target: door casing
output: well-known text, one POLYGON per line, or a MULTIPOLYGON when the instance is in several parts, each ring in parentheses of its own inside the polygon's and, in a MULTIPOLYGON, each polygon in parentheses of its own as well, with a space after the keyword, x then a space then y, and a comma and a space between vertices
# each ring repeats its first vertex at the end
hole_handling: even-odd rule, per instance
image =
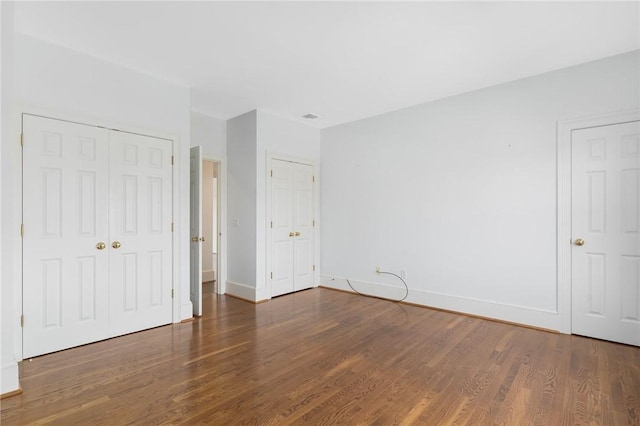
POLYGON ((572 120, 558 122, 557 133, 557 243, 557 310, 560 318, 560 332, 571 335, 572 329, 571 319, 572 315, 572 279, 571 262, 572 248, 571 219, 572 215, 571 206, 572 199, 571 168, 571 135, 574 130, 617 124, 640 120, 640 110, 630 110, 590 116, 572 120))

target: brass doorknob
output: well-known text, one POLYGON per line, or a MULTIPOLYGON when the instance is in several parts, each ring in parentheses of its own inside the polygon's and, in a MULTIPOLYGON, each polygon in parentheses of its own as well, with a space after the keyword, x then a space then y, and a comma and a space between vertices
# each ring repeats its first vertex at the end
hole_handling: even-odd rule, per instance
POLYGON ((295 232, 294 236, 295 234, 295 236, 299 236, 302 234, 299 232, 295 232))
POLYGON ((294 237, 295 233, 294 235, 294 232, 290 232, 289 235, 289 237, 294 237))
POLYGON ((115 241, 112 243, 112 247, 115 249, 117 249, 121 247, 121 243, 117 241, 115 241))
POLYGON ((574 241, 574 244, 577 246, 582 246, 586 243, 585 242, 583 239, 579 238, 574 241))
POLYGON ((106 244, 103 242, 99 242, 96 246, 96 247, 98 250, 102 250, 106 248, 106 244))
POLYGON ((197 236, 193 237, 191 239, 192 242, 198 242, 198 240, 199 240, 197 236))

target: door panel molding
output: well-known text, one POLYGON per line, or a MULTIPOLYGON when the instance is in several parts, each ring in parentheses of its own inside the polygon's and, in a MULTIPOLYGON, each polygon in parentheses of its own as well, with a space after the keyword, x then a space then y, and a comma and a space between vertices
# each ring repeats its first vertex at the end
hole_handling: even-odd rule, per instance
POLYGON ((572 277, 571 264, 572 248, 571 241, 572 237, 571 228, 572 213, 571 208, 572 198, 571 137, 574 130, 625 123, 640 120, 640 110, 628 110, 584 117, 572 120, 559 121, 557 125, 557 225, 556 233, 557 237, 557 310, 559 317, 560 332, 571 335, 572 329, 571 319, 572 313, 572 294, 571 289, 572 277))

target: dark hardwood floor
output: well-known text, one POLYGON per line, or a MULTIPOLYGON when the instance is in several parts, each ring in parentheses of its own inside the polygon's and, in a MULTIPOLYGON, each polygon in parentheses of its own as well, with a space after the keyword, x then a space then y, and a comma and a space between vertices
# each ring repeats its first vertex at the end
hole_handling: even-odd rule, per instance
POLYGON ((409 424, 430 425, 455 424, 638 425, 640 412, 640 348, 575 336, 562 335, 413 306, 398 304, 320 288, 281 297, 257 305, 205 291, 205 316, 192 322, 162 327, 24 361, 20 366, 23 394, 1 400, 1 425, 52 424, 70 425, 169 424, 251 424, 255 425, 320 424, 379 425, 409 424))

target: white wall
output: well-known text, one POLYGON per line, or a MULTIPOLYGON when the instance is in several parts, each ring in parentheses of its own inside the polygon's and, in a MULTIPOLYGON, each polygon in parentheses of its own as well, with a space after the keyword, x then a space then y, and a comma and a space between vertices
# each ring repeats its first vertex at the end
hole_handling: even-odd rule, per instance
POLYGON ((191 146, 202 146, 203 156, 207 157, 224 158, 226 155, 226 120, 223 120, 193 111, 191 111, 190 116, 191 128, 190 126, 191 146))
POLYGON ((247 113, 227 121, 227 215, 228 219, 227 228, 227 276, 226 291, 230 294, 250 300, 254 300, 256 284, 256 187, 257 183, 256 174, 256 110, 247 113))
POLYGON ((14 227, 12 210, 14 193, 16 187, 14 177, 15 163, 15 151, 19 154, 18 145, 12 127, 13 117, 11 107, 12 103, 13 61, 13 2, 2 2, 0 6, 1 38, 1 91, 0 114, 1 118, 0 173, 0 286, 1 297, 0 308, 1 334, 0 347, 0 395, 19 389, 17 358, 15 352, 17 334, 20 330, 19 325, 19 317, 21 312, 15 309, 14 270, 15 266, 14 262, 18 248, 15 244, 19 240, 18 229, 14 227))
POLYGON ((383 285, 402 286, 398 280, 374 274, 376 265, 398 274, 406 269, 410 293, 408 300, 412 302, 560 330, 561 313, 557 309, 556 256, 556 124, 560 120, 639 107, 640 56, 636 51, 630 53, 473 92, 324 130, 322 134, 322 281, 324 285, 347 289, 343 277, 355 280, 361 291, 392 297, 402 296, 403 291, 390 289, 383 285))
MULTIPOLYGON (((174 286, 178 303, 174 304, 174 321, 192 317, 192 307, 189 298, 189 159, 190 106, 189 90, 185 87, 164 81, 64 48, 20 34, 15 34, 15 61, 14 98, 17 104, 16 115, 25 108, 84 122, 174 138, 174 219, 175 225, 174 242, 174 286)), ((11 153, 10 162, 20 164, 19 151, 11 153)), ((9 200, 3 196, 3 202, 19 204, 19 193, 9 200)), ((19 216, 14 213, 13 222, 19 224, 19 216)), ((14 174, 14 181, 19 182, 19 174, 14 174)), ((14 283, 14 288, 20 289, 19 283, 14 283)))

